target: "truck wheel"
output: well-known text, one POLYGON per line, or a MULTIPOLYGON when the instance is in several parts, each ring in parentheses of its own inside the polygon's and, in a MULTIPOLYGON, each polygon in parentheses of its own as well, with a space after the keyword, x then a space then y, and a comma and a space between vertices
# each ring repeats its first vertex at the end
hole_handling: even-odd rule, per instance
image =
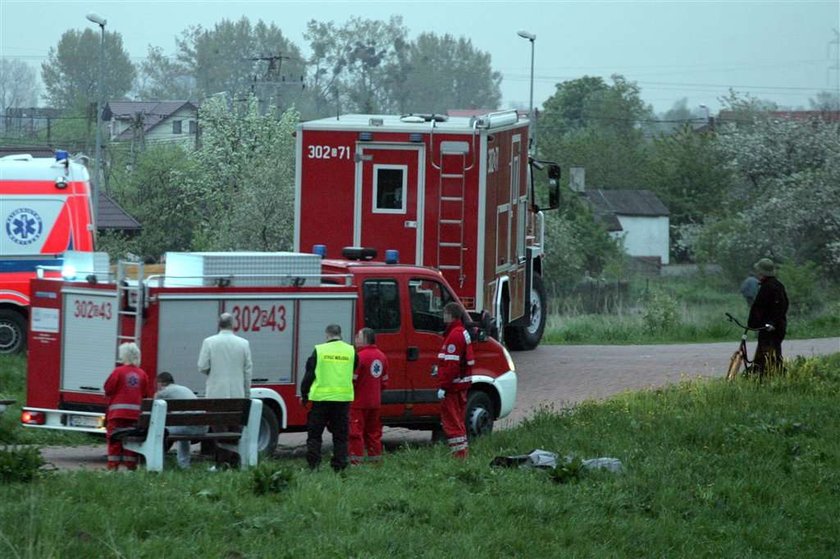
POLYGON ((258 451, 260 455, 270 457, 274 452, 277 446, 279 433, 279 420, 277 415, 271 407, 263 400, 263 404, 258 441, 258 451))
POLYGON ((481 436, 488 435, 492 433, 495 414, 492 402, 489 396, 485 393, 479 390, 474 390, 469 393, 466 408, 466 426, 469 439, 481 436))
POLYGON ((540 275, 535 273, 533 277, 533 288, 531 289, 528 316, 506 328, 505 333, 506 346, 514 350, 532 350, 539 345, 545 328, 546 318, 546 302, 547 298, 544 286, 540 275))
POLYGON ((13 310, 7 309, 0 309, 0 354, 9 354, 21 352, 26 346, 26 337, 27 331, 25 319, 21 314, 13 310))

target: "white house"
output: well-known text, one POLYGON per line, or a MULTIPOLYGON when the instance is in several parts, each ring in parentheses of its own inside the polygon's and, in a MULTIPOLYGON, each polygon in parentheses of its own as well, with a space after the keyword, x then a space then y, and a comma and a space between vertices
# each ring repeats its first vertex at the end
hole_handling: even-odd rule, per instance
POLYGON ((646 190, 630 190, 618 189, 614 190, 587 190, 584 195, 592 207, 596 216, 606 224, 612 238, 622 238, 625 251, 630 256, 648 259, 657 258, 662 265, 669 264, 669 227, 670 223, 669 211, 653 192, 646 190))
POLYGON ((190 147, 195 147, 198 133, 198 107, 190 101, 109 101, 103 110, 103 119, 106 123, 111 141, 120 142, 155 143, 166 142, 181 143, 190 147))

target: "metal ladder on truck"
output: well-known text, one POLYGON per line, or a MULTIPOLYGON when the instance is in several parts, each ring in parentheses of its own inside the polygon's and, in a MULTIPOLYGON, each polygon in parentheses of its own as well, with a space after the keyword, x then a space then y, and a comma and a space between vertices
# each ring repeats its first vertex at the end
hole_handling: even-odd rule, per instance
POLYGON ((119 355, 119 347, 122 343, 135 342, 140 349, 143 323, 144 293, 144 268, 142 262, 119 261, 117 265, 117 275, 116 279, 117 289, 117 359, 119 355), (136 278, 136 283, 130 278, 136 278), (124 319, 129 316, 129 320, 124 319))
POLYGON ((466 183, 466 155, 465 151, 449 152, 442 149, 440 153, 439 178, 438 238, 437 257, 437 267, 451 285, 457 285, 462 288, 465 280, 464 265, 466 248, 464 247, 466 183))

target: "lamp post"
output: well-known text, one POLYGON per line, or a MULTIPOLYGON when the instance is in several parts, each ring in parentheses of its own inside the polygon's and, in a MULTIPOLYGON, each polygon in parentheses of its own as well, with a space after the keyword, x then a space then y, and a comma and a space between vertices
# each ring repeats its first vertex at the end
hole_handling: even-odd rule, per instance
POLYGON ((529 124, 531 140, 531 149, 532 153, 536 154, 536 147, 537 143, 536 132, 536 123, 535 119, 533 98, 534 90, 534 51, 536 35, 527 31, 521 30, 516 33, 520 37, 529 40, 531 45, 531 61, 530 84, 529 118, 529 124))
POLYGON ((104 92, 104 48, 106 19, 94 13, 88 13, 85 18, 100 27, 101 33, 99 56, 98 90, 97 97, 96 141, 95 152, 95 180, 93 181, 92 204, 93 219, 94 227, 96 227, 98 212, 99 191, 101 190, 102 162, 102 134, 101 130, 102 126, 102 104, 104 92))
POLYGON ((704 110, 705 118, 705 125, 707 129, 707 131, 710 131, 712 127, 711 123, 709 107, 708 106, 704 104, 700 104, 699 107, 704 110))

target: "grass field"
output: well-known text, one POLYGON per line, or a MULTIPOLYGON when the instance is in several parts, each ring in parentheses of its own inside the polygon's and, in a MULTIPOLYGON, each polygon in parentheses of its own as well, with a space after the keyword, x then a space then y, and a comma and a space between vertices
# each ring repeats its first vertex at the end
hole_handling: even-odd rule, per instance
POLYGON ((840 548, 840 443, 840 355, 794 362, 787 377, 760 384, 752 381, 694 381, 655 391, 625 394, 601 403, 585 403, 571 410, 543 410, 516 429, 499 432, 474 444, 466 464, 451 460, 443 446, 408 447, 388 455, 381 468, 359 467, 340 477, 328 470, 309 473, 300 459, 264 462, 257 471, 208 473, 197 465, 186 473, 170 469, 161 474, 88 472, 49 474, 33 482, 0 485, 0 557, 206 557, 210 558, 337 557, 836 557, 840 548), (566 483, 555 483, 547 471, 489 468, 493 456, 528 452, 536 447, 581 458, 614 456, 624 463, 625 473, 566 470, 566 483))
MULTIPOLYGON (((638 344, 711 342, 738 340, 742 332, 727 320, 725 314, 730 313, 745 324, 750 309, 736 288, 720 276, 694 276, 645 279, 638 278, 630 283, 630 288, 619 298, 612 296, 614 300, 609 313, 587 313, 574 297, 556 298, 552 301, 552 311, 547 318, 544 344, 638 344)), ((840 305, 829 303, 840 298, 833 298, 826 294, 824 301, 816 301, 805 309, 792 308, 789 312, 787 338, 800 339, 837 336, 840 331, 840 305)))

